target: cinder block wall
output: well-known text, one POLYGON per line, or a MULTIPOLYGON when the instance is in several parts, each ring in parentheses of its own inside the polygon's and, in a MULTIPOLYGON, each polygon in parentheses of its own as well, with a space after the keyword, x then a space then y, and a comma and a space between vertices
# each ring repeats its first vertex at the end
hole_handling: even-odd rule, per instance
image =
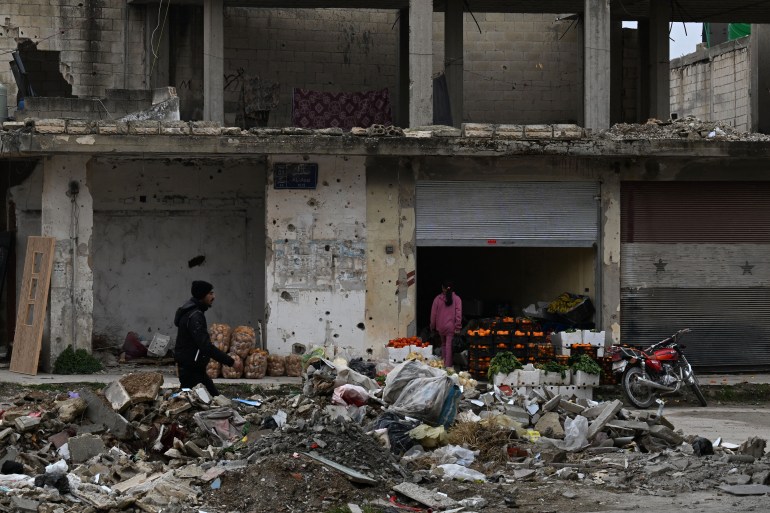
MULTIPOLYGON (((583 51, 579 44, 578 32, 583 28, 570 20, 556 21, 558 15, 552 14, 476 13, 475 18, 468 12, 464 16, 464 122, 517 123, 538 123, 577 122, 583 107, 579 84, 582 80, 581 56, 583 51)), ((434 16, 433 72, 438 74, 444 70, 444 15, 437 12, 434 16)))
POLYGON ((103 96, 106 88, 144 88, 144 8, 126 7, 126 2, 121 0, 11 0, 0 3, 0 52, 5 56, 4 63, 0 68, 0 82, 8 87, 9 110, 12 115, 15 110, 17 88, 9 66, 10 52, 17 48, 17 40, 25 38, 37 43, 40 50, 60 51, 59 70, 66 81, 72 85, 72 94, 79 96, 103 96))
POLYGON ((671 112, 677 114, 680 118, 691 115, 703 120, 723 123, 743 131, 750 131, 750 100, 749 96, 750 80, 750 61, 748 47, 749 37, 738 40, 730 41, 709 49, 699 49, 695 53, 671 61, 671 112))
MULTIPOLYGON (((287 9, 231 8, 225 9, 225 106, 227 123, 235 123, 243 76, 257 76, 280 83, 280 101, 268 124, 282 127, 290 123, 292 88, 299 87, 330 91, 354 91, 389 88, 394 108, 399 102, 397 87, 398 14, 395 10, 287 9)), ((568 122, 578 120, 582 102, 577 86, 582 78, 578 29, 568 20, 556 22, 556 15, 529 15, 481 13, 475 15, 482 32, 469 13, 465 15, 464 121, 508 123, 568 122)), ((103 97, 107 88, 148 88, 145 78, 153 58, 145 49, 152 28, 145 23, 150 9, 157 9, 157 5, 132 5, 120 0, 14 0, 0 4, 0 52, 14 50, 19 37, 38 42, 38 49, 59 51, 61 76, 72 85, 72 94, 81 97, 103 97)), ((202 10, 201 6, 172 6, 163 38, 171 38, 169 82, 178 89, 183 119, 201 119, 203 74, 202 10)), ((444 70, 443 13, 434 14, 434 74, 444 70)), ((0 81, 9 87, 9 102, 12 115, 16 96, 16 86, 8 66, 1 66, 0 81)))

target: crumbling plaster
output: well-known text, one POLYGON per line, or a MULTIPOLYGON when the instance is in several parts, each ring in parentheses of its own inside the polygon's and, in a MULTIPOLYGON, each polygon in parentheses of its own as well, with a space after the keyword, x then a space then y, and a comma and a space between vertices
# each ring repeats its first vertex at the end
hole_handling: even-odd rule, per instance
POLYGON ((365 160, 361 157, 343 157, 308 155, 271 157, 268 169, 276 162, 318 163, 318 183, 316 189, 275 189, 272 174, 268 174, 266 229, 271 257, 266 264, 267 304, 270 315, 266 325, 266 340, 270 351, 289 352, 292 344, 335 346, 342 349, 349 348, 357 354, 366 349, 366 320, 365 316, 367 263, 366 254, 367 229, 365 160))
POLYGON ((50 335, 43 345, 41 362, 44 369, 50 370, 57 356, 70 344, 75 349, 91 349, 94 301, 93 294, 93 272, 90 252, 93 230, 93 201, 87 178, 87 169, 91 159, 84 156, 56 156, 45 159, 43 165, 42 209, 40 235, 56 238, 55 253, 50 288, 50 335))
POLYGON ((378 159, 372 158, 367 160, 366 207, 367 229, 367 251, 366 340, 376 356, 383 357, 385 352, 385 341, 405 335, 413 335, 415 331, 415 288, 414 203, 410 200, 414 194, 413 170, 408 159, 378 159))
POLYGON ((127 331, 136 331, 142 338, 150 340, 156 332, 176 336, 173 318, 176 308, 190 296, 191 280, 202 279, 211 282, 217 294, 214 306, 207 314, 208 321, 233 325, 254 325, 264 317, 264 278, 261 270, 264 264, 264 161, 258 158, 253 160, 168 159, 144 160, 103 158, 95 161, 89 178, 94 194, 94 242, 93 246, 94 278, 94 332, 111 341, 121 342, 127 331))

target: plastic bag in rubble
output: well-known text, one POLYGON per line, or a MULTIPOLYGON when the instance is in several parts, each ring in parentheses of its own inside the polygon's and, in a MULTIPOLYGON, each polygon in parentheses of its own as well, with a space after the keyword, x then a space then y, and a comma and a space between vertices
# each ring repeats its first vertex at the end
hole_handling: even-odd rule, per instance
POLYGON ((587 418, 578 414, 574 419, 566 418, 564 425, 564 429, 565 435, 563 440, 552 439, 548 438, 540 438, 538 443, 543 443, 550 444, 562 450, 573 452, 581 450, 589 445, 587 438, 589 424, 587 418))
POLYGON ((385 428, 387 432, 391 452, 398 455, 405 453, 416 444, 415 440, 409 435, 410 431, 419 425, 418 421, 405 419, 393 412, 385 411, 366 429, 370 431, 385 428))
POLYGON ((473 451, 463 447, 455 445, 446 445, 448 446, 441 447, 432 452, 431 455, 432 459, 439 464, 444 464, 455 463, 466 467, 472 464, 479 452, 480 451, 473 451))
POLYGON ((395 402, 400 396, 405 386, 417 378, 434 377, 446 377, 445 371, 431 367, 417 360, 408 360, 393 368, 388 374, 386 378, 383 396, 384 401, 391 404, 395 402))
POLYGON ((378 390, 380 387, 376 381, 347 367, 340 369, 338 369, 337 376, 334 382, 336 388, 337 387, 347 384, 360 386, 369 391, 378 390))
POLYGON ((332 398, 332 403, 345 406, 349 405, 362 406, 368 403, 369 395, 363 387, 355 385, 346 384, 339 387, 335 388, 332 398))
POLYGON ((470 469, 458 464, 443 464, 435 467, 443 472, 433 472, 449 479, 454 479, 462 481, 485 481, 486 477, 483 473, 470 469))
POLYGON ((403 387, 401 394, 391 407, 392 410, 405 415, 416 418, 433 425, 441 425, 448 426, 453 422, 457 412, 457 406, 461 393, 452 379, 445 375, 438 377, 413 379, 403 387))

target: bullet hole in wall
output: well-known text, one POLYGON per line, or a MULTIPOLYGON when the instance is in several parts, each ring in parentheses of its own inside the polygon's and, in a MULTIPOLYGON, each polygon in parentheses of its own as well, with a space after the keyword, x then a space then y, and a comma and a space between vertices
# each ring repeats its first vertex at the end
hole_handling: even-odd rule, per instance
POLYGON ((296 231, 296 227, 292 224, 290 224, 287 226, 287 230, 290 232, 292 232, 296 231))
POLYGON ((326 244, 328 245, 325 245, 325 251, 330 251, 330 245, 326 244))
POLYGON ((274 219, 272 222, 273 225, 277 225, 277 220, 274 219))
POLYGON ((291 302, 293 299, 291 295, 291 294, 286 291, 283 291, 280 296, 281 298, 282 299, 288 302, 291 302))
POLYGON ((206 258, 204 255, 198 255, 188 261, 188 267, 191 268, 202 265, 205 262, 206 258))
POLYGON ((324 186, 329 186, 329 185, 328 181, 323 181, 322 184, 324 186))
POLYGON ((386 220, 385 218, 381 218, 380 222, 383 223, 387 222, 386 221, 386 220))
POLYGON ((329 316, 327 315, 330 315, 330 313, 331 312, 327 311, 326 310, 325 315, 329 316))
POLYGON ((357 326, 357 328, 363 331, 365 330, 365 326, 364 323, 358 323, 357 326))
POLYGON ((317 206, 317 202, 314 198, 310 198, 307 202, 307 205, 313 207, 317 206))
POLYGON ((147 199, 148 198, 144 195, 140 195, 139 200, 142 203, 146 203, 147 199))
POLYGON ((339 334, 334 334, 333 336, 334 338, 338 338, 339 336, 339 334))

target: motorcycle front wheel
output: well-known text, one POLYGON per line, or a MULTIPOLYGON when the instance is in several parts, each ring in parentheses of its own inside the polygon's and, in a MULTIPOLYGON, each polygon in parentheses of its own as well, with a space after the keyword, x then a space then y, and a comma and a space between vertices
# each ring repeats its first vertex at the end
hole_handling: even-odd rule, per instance
POLYGON ((643 409, 649 408, 655 401, 656 398, 654 389, 647 385, 638 382, 640 378, 650 379, 641 367, 633 366, 626 370, 623 376, 622 381, 623 389, 627 397, 632 404, 638 408, 643 409))
POLYGON ((707 407, 707 402, 702 392, 697 378, 694 373, 690 370, 686 378, 687 382, 693 393, 694 393, 702 407, 707 407))

